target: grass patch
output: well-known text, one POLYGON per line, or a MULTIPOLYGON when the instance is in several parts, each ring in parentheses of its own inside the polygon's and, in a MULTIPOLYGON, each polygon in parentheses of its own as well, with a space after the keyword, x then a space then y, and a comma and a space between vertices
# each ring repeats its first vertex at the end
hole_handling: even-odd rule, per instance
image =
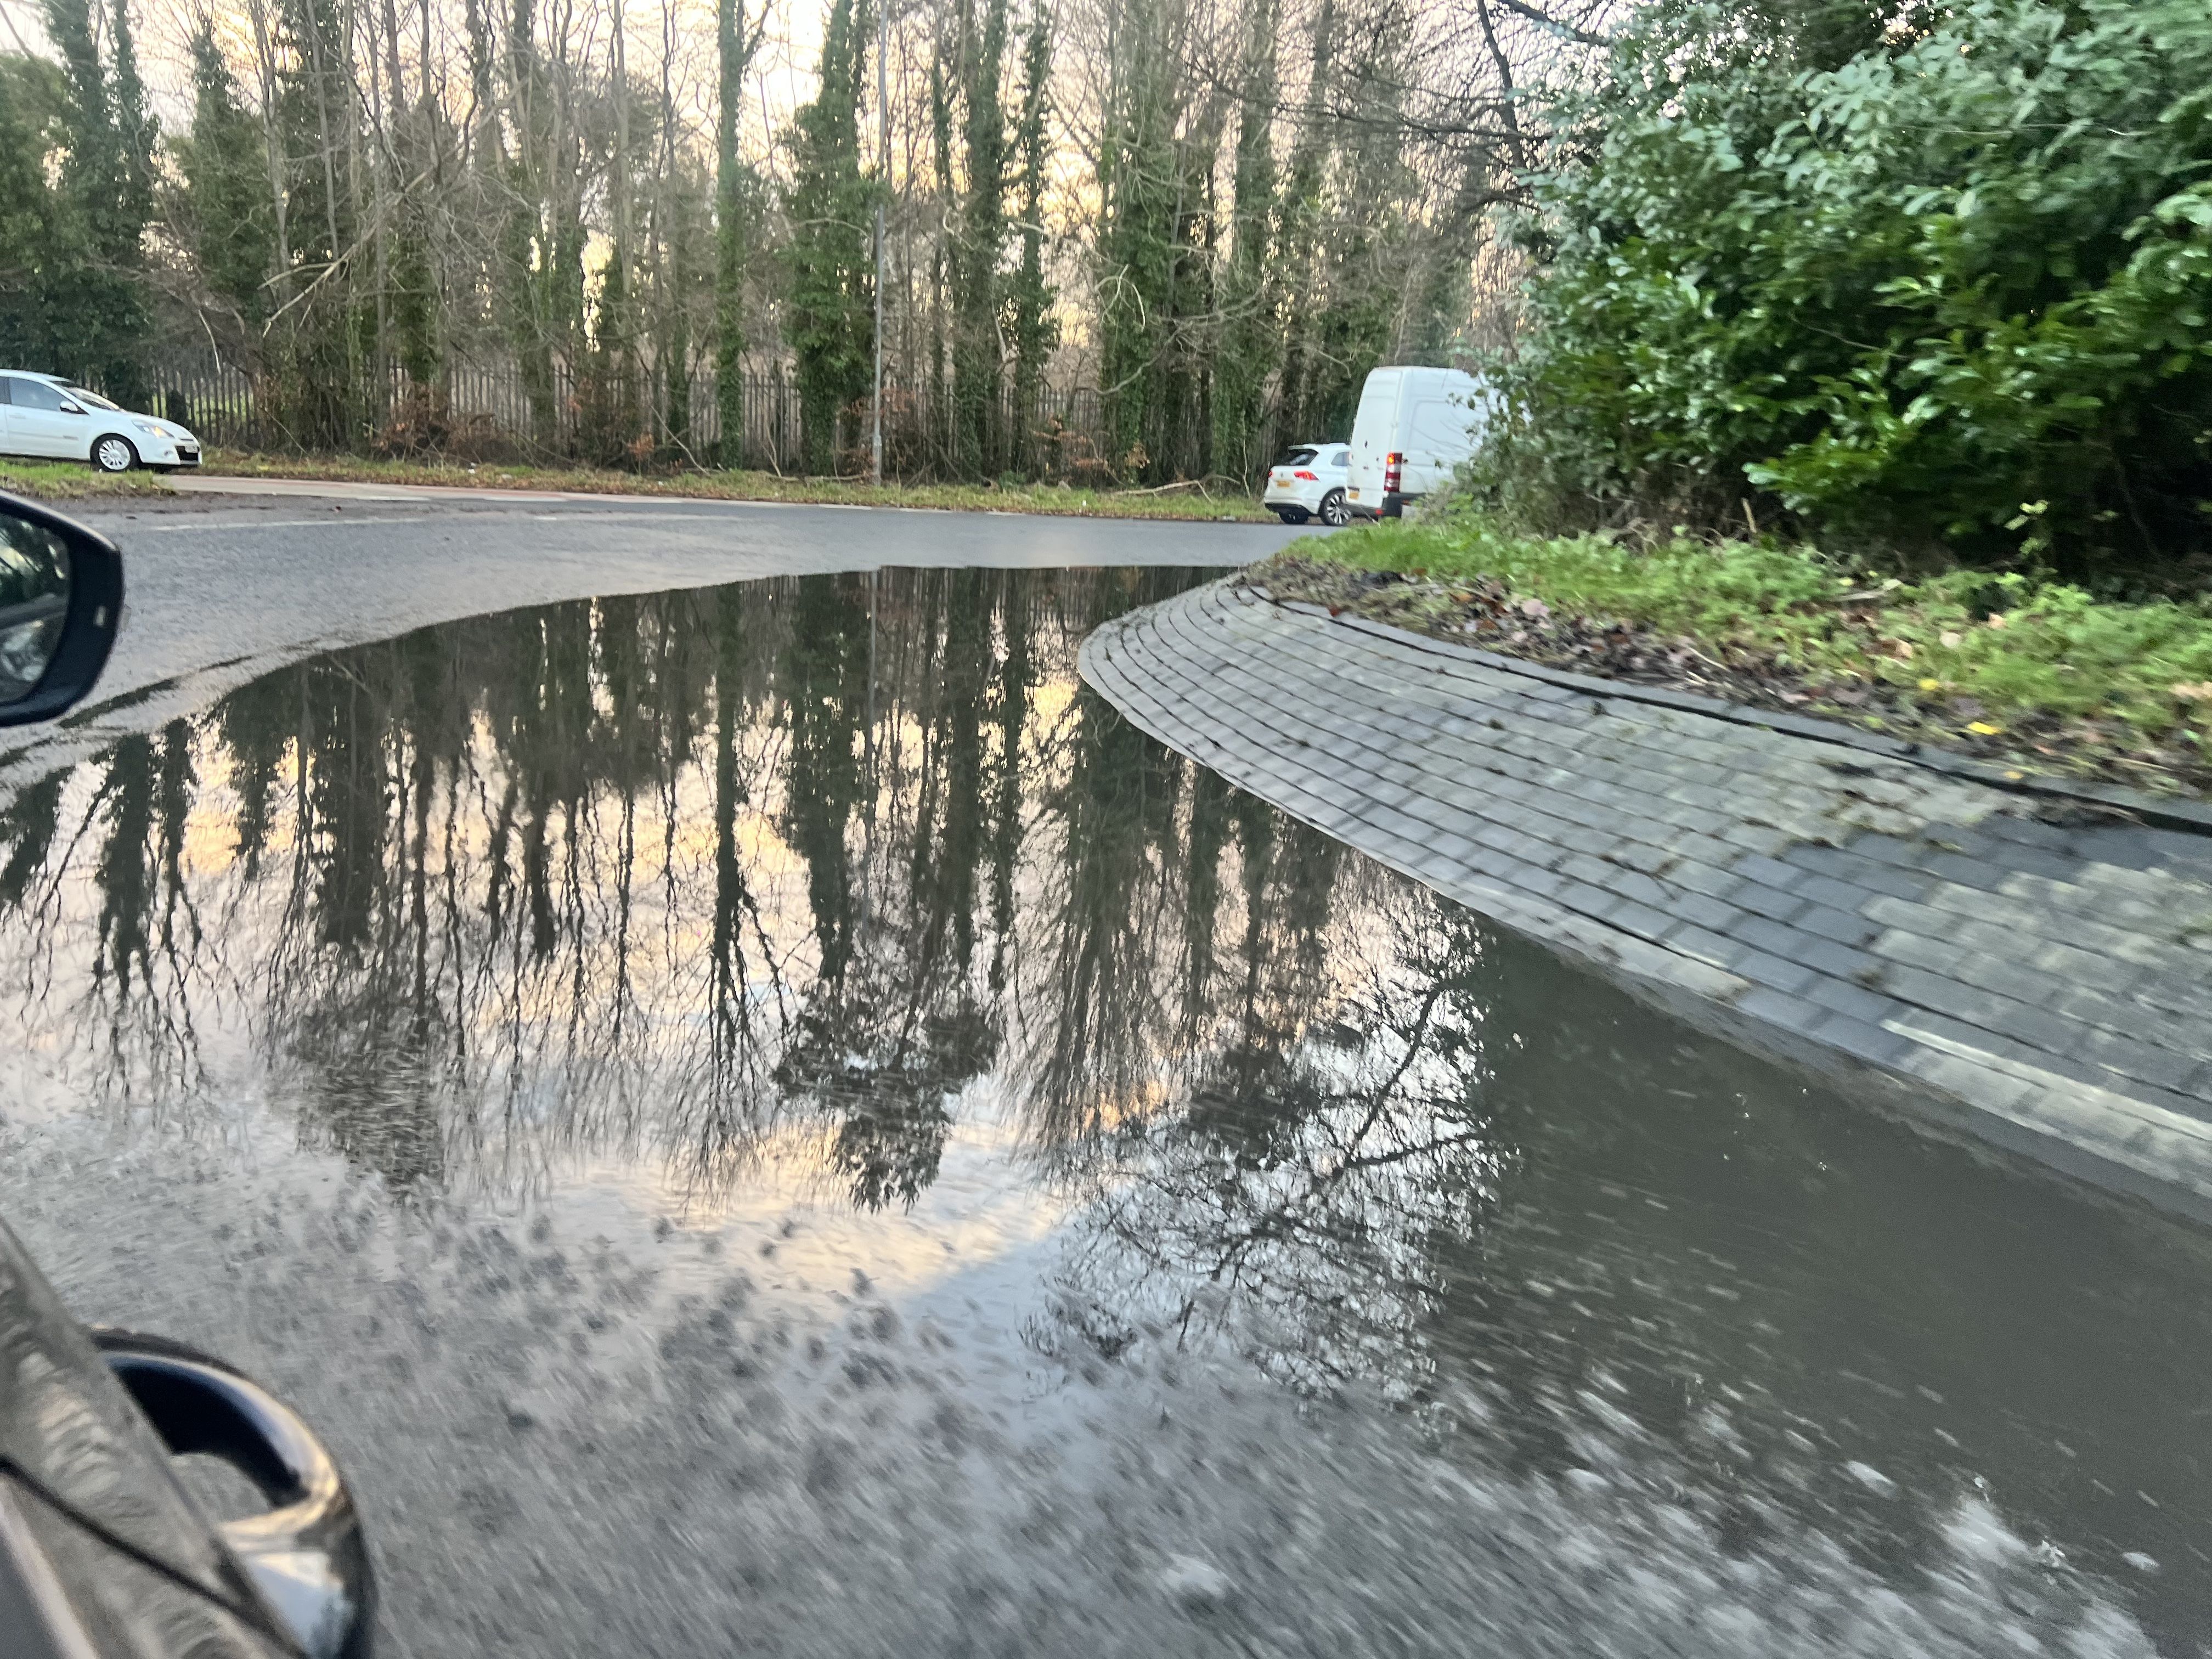
POLYGON ((2033 769, 2096 773, 2147 787, 2212 790, 2212 600, 2105 602, 2071 585, 2033 582, 2019 574, 1960 571, 1917 581, 1871 574, 1802 547, 1678 539, 1639 549, 1601 536, 1547 538, 1516 536, 1465 510, 1299 544, 1253 576, 1285 597, 1313 597, 1492 648, 1654 680, 1699 683, 1741 699, 1838 716, 2033 769), (1360 573, 1393 573, 1412 580, 1380 582, 1360 573))
POLYGON ((165 496, 173 493, 161 476, 141 469, 120 474, 102 473, 85 463, 33 460, 10 457, 0 459, 0 491, 53 502, 111 497, 165 496))
POLYGON ((787 477, 766 471, 700 470, 665 474, 641 474, 592 468, 376 460, 344 457, 274 456, 212 451, 203 471, 233 477, 316 479, 758 501, 903 507, 957 511, 995 511, 1053 515, 1199 521, 1275 522, 1252 496, 1205 491, 1195 486, 1159 492, 1094 489, 1057 485, 887 484, 880 488, 843 479, 787 477))

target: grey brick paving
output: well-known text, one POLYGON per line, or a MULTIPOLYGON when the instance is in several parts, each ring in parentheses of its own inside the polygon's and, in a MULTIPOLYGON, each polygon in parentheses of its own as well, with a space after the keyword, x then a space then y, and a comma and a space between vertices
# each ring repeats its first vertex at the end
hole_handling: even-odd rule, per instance
POLYGON ((2034 816, 2052 807, 1952 775, 1791 732, 1735 724, 1693 709, 1590 693, 1502 670, 1421 641, 1266 603, 1231 580, 1118 620, 1085 642, 1082 672, 1135 724, 1296 816, 1697 1023, 1929 1117, 2171 1206, 2212 1218, 2212 840, 2069 808, 2075 823, 2034 816))

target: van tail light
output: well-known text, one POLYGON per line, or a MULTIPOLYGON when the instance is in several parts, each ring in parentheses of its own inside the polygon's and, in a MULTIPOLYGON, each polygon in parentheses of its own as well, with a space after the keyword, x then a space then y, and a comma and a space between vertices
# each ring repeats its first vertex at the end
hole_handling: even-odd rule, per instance
POLYGON ((1392 453, 1386 455, 1383 471, 1382 488, 1385 494, 1401 494, 1403 456, 1401 453, 1392 453))
POLYGON ((1310 471, 1301 470, 1296 471, 1293 476, 1299 480, 1310 482, 1317 481, 1317 475, 1310 471))

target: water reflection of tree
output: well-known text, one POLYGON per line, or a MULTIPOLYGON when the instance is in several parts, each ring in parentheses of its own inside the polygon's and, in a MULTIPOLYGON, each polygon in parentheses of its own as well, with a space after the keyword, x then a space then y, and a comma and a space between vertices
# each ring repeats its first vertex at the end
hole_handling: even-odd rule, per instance
POLYGON ((1043 875, 1042 951, 1047 996, 1031 1085, 1038 1117, 1035 1133, 1049 1146, 1073 1142, 1119 1115, 1158 1103, 1156 1058, 1166 1048, 1172 1012, 1159 971, 1170 933, 1170 907, 1181 886, 1169 880, 1179 796, 1188 769, 1085 687, 1077 696, 1060 736, 1061 780, 1048 799, 1062 826, 1064 856, 1043 875))
POLYGON ((887 696, 893 777, 903 768, 908 727, 916 747, 911 805, 896 787, 882 807, 882 827, 890 830, 881 864, 886 891, 870 894, 869 995, 848 1001, 846 1053, 868 1057, 848 1080, 830 1157, 860 1206, 911 1206, 936 1176, 952 1118, 945 1103, 968 1079, 988 1068, 1001 1034, 973 987, 974 899, 983 793, 981 728, 986 685, 997 655, 995 623, 1025 635, 1028 619, 994 604, 991 579, 978 572, 957 572, 918 590, 893 592, 906 625, 895 629, 887 696))
POLYGON ((1387 881, 1356 905, 1313 866, 1334 873, 1339 852, 1325 837, 1261 813, 1240 812, 1236 851, 1247 902, 1242 939, 1214 981, 1224 995, 1209 1013, 1212 1040, 1199 1043, 1182 1110, 1134 1117, 1097 1139, 1087 1173, 1090 1200, 1071 1237, 1062 1325, 1036 1334, 1049 1346, 1072 1335, 1109 1353, 1146 1338, 1178 1344, 1201 1334, 1234 1342, 1286 1377, 1310 1386, 1354 1377, 1415 1389, 1428 1364, 1421 1333, 1445 1295, 1439 1253, 1473 1237, 1494 1194, 1502 1157, 1490 1110, 1481 981, 1468 972, 1482 947, 1467 918, 1387 881))
POLYGON ((290 1109, 301 1136, 405 1188, 529 1188, 560 1161, 656 1159, 708 1201, 767 1148, 811 1150, 820 1182, 861 1208, 912 1206, 936 1179, 971 1083, 996 1079, 1035 1154, 1090 1206, 1069 1281, 1075 1303, 1185 1332, 1203 1322, 1269 1348, 1295 1374, 1318 1378, 1412 1351, 1443 1239, 1469 1235, 1496 1161, 1482 1095, 1481 985, 1446 969, 1474 947, 1411 891, 1149 741, 1073 679, 1073 647, 1101 616, 1156 596, 1176 577, 956 572, 830 578, 556 606, 449 625, 324 658, 247 686, 210 711, 18 794, 0 816, 0 900, 15 916, 25 1020, 95 1066, 106 1098, 185 1117, 248 1081, 290 1109))
MULTIPOLYGON (((72 842, 88 833, 99 838, 89 879, 97 900, 88 969, 70 1016, 83 1030, 104 1033, 107 1054, 96 1086, 109 1096, 191 1088, 200 1076, 194 998, 208 989, 198 912, 182 875, 187 816, 197 782, 188 726, 176 720, 155 737, 127 738, 112 750, 72 842)), ((33 883, 42 896, 26 930, 40 956, 50 957, 59 918, 51 883, 33 883)), ((27 838, 52 831, 42 813, 23 827, 27 838)))
POLYGON ((399 1182, 527 1182, 544 1158, 589 1147, 634 1155, 653 1142, 712 1181, 791 1111, 829 1110, 860 1198, 909 1202, 934 1171, 949 1092, 992 1060, 1036 750, 1023 735, 1037 672, 1068 673, 1069 601, 1095 580, 959 575, 886 580, 881 732, 870 743, 869 604, 853 578, 563 606, 455 624, 323 659, 243 688, 197 724, 123 742, 89 766, 20 792, 0 817, 0 897, 15 918, 24 1019, 83 1053, 99 1036, 98 1087, 137 1109, 186 1107, 201 1087, 200 1021, 245 1022, 271 1090, 296 1103, 302 1133, 399 1182), (978 870, 988 858, 997 986, 977 983, 978 870), (858 1055, 874 1084, 816 1099, 823 1058, 858 1055), (792 892, 777 847, 788 847, 805 886, 792 892), (712 826, 710 858, 690 826, 712 826))

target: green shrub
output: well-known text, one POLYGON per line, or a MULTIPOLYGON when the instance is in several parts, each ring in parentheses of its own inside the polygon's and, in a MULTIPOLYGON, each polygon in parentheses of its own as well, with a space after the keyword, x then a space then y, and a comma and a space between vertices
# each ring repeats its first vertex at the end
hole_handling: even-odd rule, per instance
POLYGON ((1966 557, 2085 572, 2112 558, 2166 557, 2203 542, 2212 508, 2212 5, 2192 0, 1963 0, 1926 22, 1894 21, 1877 46, 1814 70, 1745 24, 1743 8, 1665 0, 1644 7, 1601 79, 1579 94, 1586 149, 1540 183, 1541 212, 1528 231, 1541 264, 1529 298, 1535 346, 1505 369, 1515 417, 1486 465, 1491 483, 1534 520, 1741 522, 1745 503, 1786 509, 1831 544, 1943 545, 1966 557))

